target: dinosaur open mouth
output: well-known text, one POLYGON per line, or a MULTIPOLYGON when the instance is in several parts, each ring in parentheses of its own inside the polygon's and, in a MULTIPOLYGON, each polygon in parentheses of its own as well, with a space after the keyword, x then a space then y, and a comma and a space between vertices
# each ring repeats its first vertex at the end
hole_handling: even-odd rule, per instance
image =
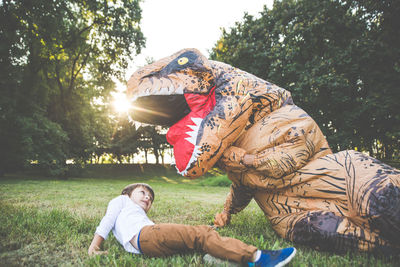
POLYGON ((170 127, 176 123, 191 111, 187 103, 184 95, 151 95, 137 98, 133 106, 133 111, 131 115, 131 119, 145 123, 166 126, 170 127))
POLYGON ((166 136, 167 142, 173 146, 175 162, 178 173, 185 175, 187 170, 196 159, 201 152, 200 148, 197 144, 198 138, 202 136, 202 123, 205 118, 215 106, 215 87, 213 87, 208 94, 191 94, 187 93, 182 95, 158 95, 144 96, 137 98, 133 104, 134 108, 132 115, 132 119, 145 123, 169 126, 170 127, 166 136))

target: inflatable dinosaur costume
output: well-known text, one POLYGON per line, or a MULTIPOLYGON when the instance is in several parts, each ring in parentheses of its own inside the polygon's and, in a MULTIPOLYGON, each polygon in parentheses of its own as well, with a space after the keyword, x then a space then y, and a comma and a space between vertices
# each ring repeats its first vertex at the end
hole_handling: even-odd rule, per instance
POLYGON ((131 115, 133 119, 141 122, 170 126, 166 139, 174 148, 175 163, 179 173, 188 177, 200 177, 216 164, 227 171, 232 184, 222 213, 216 214, 215 225, 222 226, 229 223, 231 214, 241 211, 254 198, 279 235, 292 241, 327 250, 344 251, 351 249, 388 253, 398 253, 400 246, 400 172, 395 169, 359 152, 345 151, 333 154, 323 134, 313 119, 303 110, 293 103, 290 92, 277 86, 224 63, 208 60, 197 49, 185 49, 138 70, 128 80, 128 95, 132 100, 135 107, 131 115), (246 166, 243 161, 246 154, 255 156, 252 164, 246 166))

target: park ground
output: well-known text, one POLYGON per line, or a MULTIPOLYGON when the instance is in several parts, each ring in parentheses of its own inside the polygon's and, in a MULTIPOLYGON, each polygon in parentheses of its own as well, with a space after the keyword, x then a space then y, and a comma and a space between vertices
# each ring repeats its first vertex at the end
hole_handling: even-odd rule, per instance
MULTIPOLYGON (((126 253, 112 235, 104 243, 103 249, 108 250, 108 255, 89 257, 87 251, 96 227, 104 214, 109 200, 118 195, 125 185, 136 182, 145 182, 151 184, 156 193, 155 201, 148 215, 157 223, 210 224, 215 213, 222 210, 225 198, 229 190, 229 181, 225 176, 218 173, 212 173, 200 179, 191 180, 178 176, 169 169, 127 170, 111 167, 98 167, 74 178, 60 179, 47 178, 35 173, 24 173, 5 175, 0 181, 0 266, 208 266, 203 260, 201 254, 181 255, 160 259, 154 259, 126 253)), ((241 213, 233 216, 231 225, 219 230, 220 234, 236 238, 263 249, 275 249, 295 245, 277 236, 254 201, 241 213)), ((298 250, 297 255, 288 266, 398 266, 398 259, 375 256, 365 253, 348 253, 344 255, 318 251, 302 246, 296 246, 298 250)))

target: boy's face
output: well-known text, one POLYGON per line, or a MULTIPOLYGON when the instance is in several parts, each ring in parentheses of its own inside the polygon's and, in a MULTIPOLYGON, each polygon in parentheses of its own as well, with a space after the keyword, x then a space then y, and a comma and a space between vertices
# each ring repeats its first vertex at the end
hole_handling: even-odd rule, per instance
POLYGON ((153 200, 152 196, 150 192, 147 188, 143 187, 140 186, 140 187, 135 188, 132 192, 130 197, 133 202, 142 207, 145 211, 146 212, 151 208, 153 200))

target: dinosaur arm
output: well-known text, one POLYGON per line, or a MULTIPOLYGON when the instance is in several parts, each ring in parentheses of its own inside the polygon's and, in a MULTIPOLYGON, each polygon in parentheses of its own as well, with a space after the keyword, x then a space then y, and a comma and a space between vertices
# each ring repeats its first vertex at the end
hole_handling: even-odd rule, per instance
POLYGON ((241 172, 246 170, 247 168, 244 164, 244 158, 246 154, 246 150, 243 149, 235 146, 232 146, 227 149, 224 152, 219 162, 219 165, 222 169, 233 172, 241 172))
POLYGON ((305 136, 299 136, 295 138, 277 146, 269 148, 254 154, 247 154, 245 150, 238 147, 232 146, 225 150, 219 163, 220 167, 227 171, 234 172, 234 173, 243 172, 250 169, 255 169, 260 172, 262 172, 267 176, 275 178, 280 178, 302 168, 314 153, 314 144, 306 140, 305 136))
POLYGON ((314 144, 311 142, 306 140, 304 136, 295 139, 272 148, 268 148, 263 151, 254 155, 254 159, 252 167, 261 172, 265 173, 265 175, 274 178, 280 178, 292 173, 299 169, 303 167, 314 154, 314 144))
POLYGON ((233 183, 232 183, 229 194, 228 195, 226 201, 224 205, 224 211, 228 212, 230 214, 235 214, 243 210, 249 204, 252 199, 254 194, 254 190, 248 187, 247 187, 233 183))
POLYGON ((237 147, 231 147, 227 149, 220 161, 223 168, 228 171, 235 172, 240 172, 252 170, 263 174, 263 176, 277 179, 288 175, 298 170, 306 165, 311 159, 321 157, 331 153, 329 146, 323 134, 313 119, 307 115, 304 111, 297 107, 288 105, 268 117, 264 119, 244 133, 240 140, 236 142, 237 147))
POLYGON ((254 159, 251 167, 260 172, 264 173, 268 176, 276 179, 284 177, 295 172, 303 167, 314 158, 318 158, 332 153, 326 140, 322 133, 314 122, 310 125, 315 127, 308 128, 308 127, 303 128, 299 127, 294 135, 293 134, 282 143, 272 147, 267 148, 254 154, 254 159))
POLYGON ((231 214, 235 214, 243 210, 249 204, 252 199, 254 194, 254 190, 244 186, 232 183, 224 205, 224 210, 220 213, 216 213, 214 221, 214 225, 218 227, 222 227, 230 223, 231 214))
POLYGON ((290 143, 285 143, 272 148, 265 149, 265 150, 255 154, 246 154, 245 150, 241 148, 233 146, 229 147, 224 153, 220 161, 220 167, 227 171, 238 173, 246 171, 246 170, 255 169, 260 172, 263 172, 267 176, 274 178, 280 178, 289 174, 303 167, 310 157, 311 152, 300 138, 290 143), (247 156, 248 162, 244 160, 247 156))

